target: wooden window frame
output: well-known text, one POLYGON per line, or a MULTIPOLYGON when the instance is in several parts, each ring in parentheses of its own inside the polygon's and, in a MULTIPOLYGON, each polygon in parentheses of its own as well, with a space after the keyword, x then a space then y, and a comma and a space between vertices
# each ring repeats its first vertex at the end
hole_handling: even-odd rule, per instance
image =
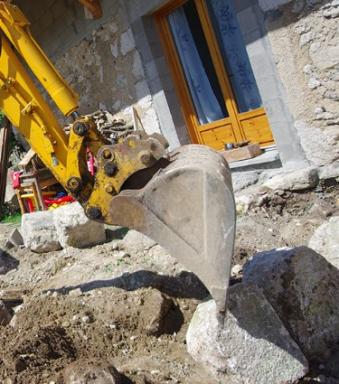
POLYGON ((166 57, 169 63, 170 69, 174 79, 175 90, 181 103, 181 107, 190 138, 193 143, 203 143, 198 126, 203 132, 207 129, 216 128, 220 126, 220 121, 230 122, 233 134, 237 142, 245 141, 246 135, 242 126, 242 122, 260 114, 266 114, 264 108, 260 108, 242 113, 238 109, 236 100, 225 66, 224 62, 212 24, 207 6, 204 0, 193 0, 195 4, 206 39, 213 65, 214 65, 217 77, 229 116, 223 120, 219 120, 208 124, 200 124, 195 109, 187 82, 182 80, 186 78, 181 63, 174 41, 167 18, 170 13, 184 4, 189 0, 172 0, 166 4, 153 14, 160 34, 161 43, 166 57))

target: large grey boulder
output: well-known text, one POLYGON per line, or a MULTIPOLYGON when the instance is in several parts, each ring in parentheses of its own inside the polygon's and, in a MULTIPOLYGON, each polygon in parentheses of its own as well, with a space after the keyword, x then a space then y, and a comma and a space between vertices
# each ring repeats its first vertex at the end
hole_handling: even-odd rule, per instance
POLYGON ((282 174, 277 175, 266 181, 263 186, 272 190, 284 190, 297 191, 304 190, 316 187, 319 181, 317 168, 310 167, 289 172, 282 174))
POLYGON ((339 215, 331 218, 328 222, 323 223, 320 227, 318 227, 311 238, 309 242, 309 247, 324 256, 328 262, 329 262, 334 266, 339 269, 339 215))
POLYGON ((280 249, 259 253, 249 262, 245 265, 243 282, 252 283, 263 289, 265 296, 277 313, 294 339, 301 348, 308 359, 317 362, 324 362, 339 343, 339 271, 323 257, 314 251, 306 247, 280 249))
POLYGON ((104 224, 93 221, 87 218, 82 207, 79 203, 75 202, 58 208, 53 211, 54 223, 59 242, 63 248, 69 247, 84 248, 106 242, 106 236, 104 224))
POLYGON ((291 337, 272 307, 258 288, 250 285, 238 284, 229 288, 229 295, 228 310, 222 327, 216 317, 216 306, 214 301, 209 301, 199 305, 191 321, 186 338, 188 351, 194 359, 212 371, 217 377, 220 383, 235 384, 280 384, 293 383, 307 373, 308 369, 307 361, 297 345, 291 337))
POLYGON ((22 235, 25 247, 28 248, 34 252, 41 253, 55 251, 62 249, 54 223, 53 215, 53 211, 41 211, 39 212, 35 212, 23 215, 21 223, 21 235, 22 235))

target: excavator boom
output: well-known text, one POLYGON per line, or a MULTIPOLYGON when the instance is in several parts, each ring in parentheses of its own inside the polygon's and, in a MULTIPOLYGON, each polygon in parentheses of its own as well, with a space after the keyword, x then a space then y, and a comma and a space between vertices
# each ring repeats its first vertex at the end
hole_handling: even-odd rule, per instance
POLYGON ((154 239, 201 279, 215 300, 221 313, 225 311, 226 298, 235 233, 235 211, 230 170, 225 160, 213 150, 203 146, 195 145, 184 146, 168 154, 166 138, 158 134, 149 135, 142 131, 132 131, 113 143, 101 134, 93 116, 82 116, 78 114, 78 96, 65 81, 45 55, 30 33, 30 23, 19 9, 8 1, 0 1, 0 108, 11 122, 23 135, 34 150, 64 188, 81 203, 88 217, 94 220, 135 229, 154 239), (67 136, 48 104, 29 75, 21 60, 25 62, 65 117, 70 117, 74 120, 67 136), (96 172, 93 176, 88 170, 86 159, 89 150, 96 160, 96 172))

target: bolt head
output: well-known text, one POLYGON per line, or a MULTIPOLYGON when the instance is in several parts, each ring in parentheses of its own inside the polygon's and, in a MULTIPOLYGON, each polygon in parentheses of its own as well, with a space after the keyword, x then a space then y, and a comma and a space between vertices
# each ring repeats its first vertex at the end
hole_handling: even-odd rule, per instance
POLYGON ((112 162, 109 162, 104 165, 104 170, 105 174, 109 177, 112 177, 117 173, 118 169, 117 165, 116 164, 112 162))
POLYGON ((108 160, 113 158, 113 154, 110 149, 106 148, 105 148, 102 153, 102 155, 103 159, 108 160))
POLYGON ((153 159, 154 159, 150 151, 143 150, 145 151, 141 151, 139 155, 139 158, 142 163, 147 166, 151 164, 153 159))
POLYGON ((105 187, 105 189, 106 193, 111 194, 113 194, 114 190, 114 188, 112 184, 107 184, 105 187))
POLYGON ((93 220, 97 220, 101 218, 102 217, 102 213, 99 207, 91 206, 86 209, 86 214, 89 219, 93 220))
POLYGON ((67 183, 67 187, 72 193, 76 193, 77 192, 81 189, 82 183, 81 179, 77 177, 72 177, 68 179, 67 183))
POLYGON ((75 122, 73 126, 73 130, 77 135, 82 137, 83 135, 84 137, 87 132, 88 128, 87 127, 84 123, 79 122, 75 122))

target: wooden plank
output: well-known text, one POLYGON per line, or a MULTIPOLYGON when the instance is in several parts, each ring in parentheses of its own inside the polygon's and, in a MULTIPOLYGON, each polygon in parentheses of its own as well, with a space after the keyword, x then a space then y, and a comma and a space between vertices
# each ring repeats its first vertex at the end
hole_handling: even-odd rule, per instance
POLYGON ((141 130, 145 132, 145 130, 142 122, 138 112, 136 108, 133 105, 132 109, 132 113, 133 121, 134 130, 141 130))
POLYGON ((8 163, 9 151, 10 125, 10 123, 7 118, 4 118, 3 125, 0 129, 0 212, 2 211, 4 204, 7 180, 8 163))
POLYGON ((24 170, 26 170, 26 168, 30 163, 34 157, 35 155, 35 151, 32 149, 30 149, 21 160, 18 164, 18 166, 24 170))
POLYGON ((262 150, 258 144, 250 144, 245 146, 234 149, 229 150, 220 152, 223 156, 229 163, 237 161, 249 159, 253 158, 262 154, 262 150))
POLYGON ((22 216, 25 212, 26 213, 25 205, 21 197, 21 195, 19 189, 17 189, 15 190, 17 197, 20 209, 22 216))

